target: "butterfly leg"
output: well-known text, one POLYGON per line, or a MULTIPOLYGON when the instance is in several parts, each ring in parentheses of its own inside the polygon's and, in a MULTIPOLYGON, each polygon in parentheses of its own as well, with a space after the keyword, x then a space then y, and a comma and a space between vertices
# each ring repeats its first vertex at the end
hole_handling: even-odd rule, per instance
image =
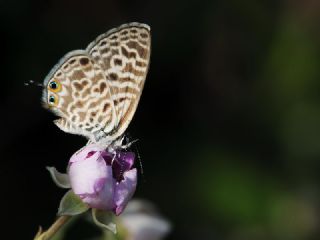
POLYGON ((120 148, 125 150, 131 147, 132 145, 133 144, 139 140, 140 139, 136 139, 134 140, 129 142, 123 145, 118 146, 120 147, 120 148))
POLYGON ((95 127, 98 129, 93 133, 95 141, 98 142, 102 139, 107 137, 108 136, 106 132, 104 132, 103 128, 99 125, 97 124, 95 127))

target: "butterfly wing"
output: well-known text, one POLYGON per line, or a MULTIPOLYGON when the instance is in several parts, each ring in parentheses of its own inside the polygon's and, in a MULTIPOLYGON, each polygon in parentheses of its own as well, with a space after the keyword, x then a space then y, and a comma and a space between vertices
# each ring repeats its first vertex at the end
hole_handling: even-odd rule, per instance
POLYGON ((149 66, 151 41, 150 29, 148 25, 137 23, 130 23, 121 26, 101 35, 87 47, 88 53, 92 56, 93 60, 101 66, 107 79, 108 84, 110 87, 111 95, 115 109, 116 115, 116 122, 114 131, 110 137, 114 139, 122 135, 128 126, 136 110, 144 85, 149 66))
POLYGON ((82 135, 95 142, 104 135, 108 135, 115 128, 116 120, 116 114, 112 98, 110 89, 103 70, 99 64, 95 62, 87 52, 83 50, 77 50, 69 53, 64 57, 58 63, 47 76, 44 82, 43 101, 44 105, 62 118, 54 121, 56 125, 65 132, 82 135))
POLYGON ((98 142, 102 139, 106 142, 112 142, 122 135, 128 126, 135 112, 141 95, 149 65, 151 37, 149 28, 146 24, 130 23, 121 26, 101 35, 84 50, 77 50, 69 53, 59 61, 59 63, 53 68, 44 81, 43 101, 45 106, 62 118, 55 121, 56 125, 65 132, 82 135, 94 142, 98 142))

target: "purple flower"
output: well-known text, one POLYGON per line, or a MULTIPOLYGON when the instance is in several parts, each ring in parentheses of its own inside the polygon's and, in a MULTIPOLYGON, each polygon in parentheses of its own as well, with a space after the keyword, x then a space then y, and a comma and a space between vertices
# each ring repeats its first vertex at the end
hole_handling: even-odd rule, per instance
POLYGON ((136 188, 137 180, 137 170, 133 167, 135 156, 133 152, 126 152, 116 151, 113 153, 107 151, 100 146, 92 144, 85 147, 71 157, 68 168, 68 173, 73 191, 78 196, 87 204, 92 208, 104 210, 111 210, 117 215, 121 214, 134 193, 136 188))

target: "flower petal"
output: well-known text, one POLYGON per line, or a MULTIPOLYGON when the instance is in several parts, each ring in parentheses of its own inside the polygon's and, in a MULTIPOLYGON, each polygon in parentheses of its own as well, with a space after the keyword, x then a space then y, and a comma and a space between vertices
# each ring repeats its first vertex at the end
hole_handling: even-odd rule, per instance
POLYGON ((76 194, 91 194, 96 193, 94 186, 97 180, 103 178, 108 179, 109 182, 112 177, 112 172, 111 168, 107 166, 104 160, 97 151, 93 156, 84 160, 71 163, 69 166, 69 172, 68 172, 72 188, 76 194))
POLYGON ((131 169, 134 163, 135 157, 135 156, 134 152, 119 152, 118 155, 118 157, 121 162, 123 167, 122 166, 123 171, 127 171, 131 169))
POLYGON ((111 153, 111 152, 104 151, 103 153, 102 151, 102 156, 106 162, 108 164, 106 165, 111 165, 113 160, 115 159, 115 153, 111 153))
MULTIPOLYGON (((105 180, 104 183, 100 180, 97 180, 95 187, 97 191, 97 196, 95 196, 96 201, 92 205, 92 207, 99 209, 106 210, 111 210, 113 205, 114 187, 114 182, 112 178, 112 177, 105 180), (99 189, 100 187, 100 191, 99 189)), ((111 167, 107 166, 109 168, 110 174, 112 171, 111 167)))
POLYGON ((118 183, 115 183, 114 192, 114 197, 113 202, 114 200, 114 205, 113 212, 117 215, 121 214, 124 209, 134 193, 136 188, 137 182, 137 171, 135 168, 131 170, 126 172, 125 172, 123 176, 124 178, 125 179, 118 183))
POLYGON ((123 173, 130 170, 132 167, 134 163, 135 158, 135 154, 132 152, 117 152, 116 157, 115 157, 113 162, 112 165, 113 170, 114 178, 119 182, 123 180, 123 173))
POLYGON ((112 175, 112 170, 110 166, 107 166, 107 170, 109 173, 110 177, 106 178, 97 178, 94 184, 93 185, 94 192, 92 193, 84 193, 78 194, 82 201, 88 204, 91 208, 95 208, 103 210, 112 210, 113 205, 114 185, 112 175))
POLYGON ((88 155, 91 152, 101 152, 105 150, 103 147, 97 144, 93 144, 86 146, 81 149, 74 154, 69 161, 69 163, 71 163, 84 160, 88 155))

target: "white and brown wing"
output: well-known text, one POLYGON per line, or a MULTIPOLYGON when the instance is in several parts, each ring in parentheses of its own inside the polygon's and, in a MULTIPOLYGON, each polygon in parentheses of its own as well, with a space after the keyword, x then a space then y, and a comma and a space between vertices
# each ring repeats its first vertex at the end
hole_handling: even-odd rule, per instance
POLYGON ((116 126, 111 136, 115 139, 122 135, 128 126, 136 110, 144 85, 149 66, 150 56, 151 40, 150 29, 148 25, 137 23, 130 23, 121 26, 101 35, 87 47, 87 50, 92 57, 94 61, 98 63, 104 71, 111 93, 116 113, 116 126))
POLYGON ((135 112, 141 95, 149 65, 151 39, 150 38, 150 29, 146 24, 130 23, 121 26, 106 33, 101 35, 84 50, 76 50, 66 54, 50 72, 44 80, 43 103, 47 107, 60 117, 55 123, 59 128, 66 132, 85 136, 95 143, 101 140, 108 143, 112 142, 122 135, 128 126, 135 112))
POLYGON ((62 118, 55 120, 56 125, 65 132, 82 135, 95 142, 101 138, 110 134, 114 130, 116 122, 116 114, 112 98, 110 89, 107 82, 104 71, 99 64, 95 62, 87 52, 83 50, 77 50, 69 53, 64 57, 60 61, 47 76, 44 82, 43 101, 44 105, 62 118))

